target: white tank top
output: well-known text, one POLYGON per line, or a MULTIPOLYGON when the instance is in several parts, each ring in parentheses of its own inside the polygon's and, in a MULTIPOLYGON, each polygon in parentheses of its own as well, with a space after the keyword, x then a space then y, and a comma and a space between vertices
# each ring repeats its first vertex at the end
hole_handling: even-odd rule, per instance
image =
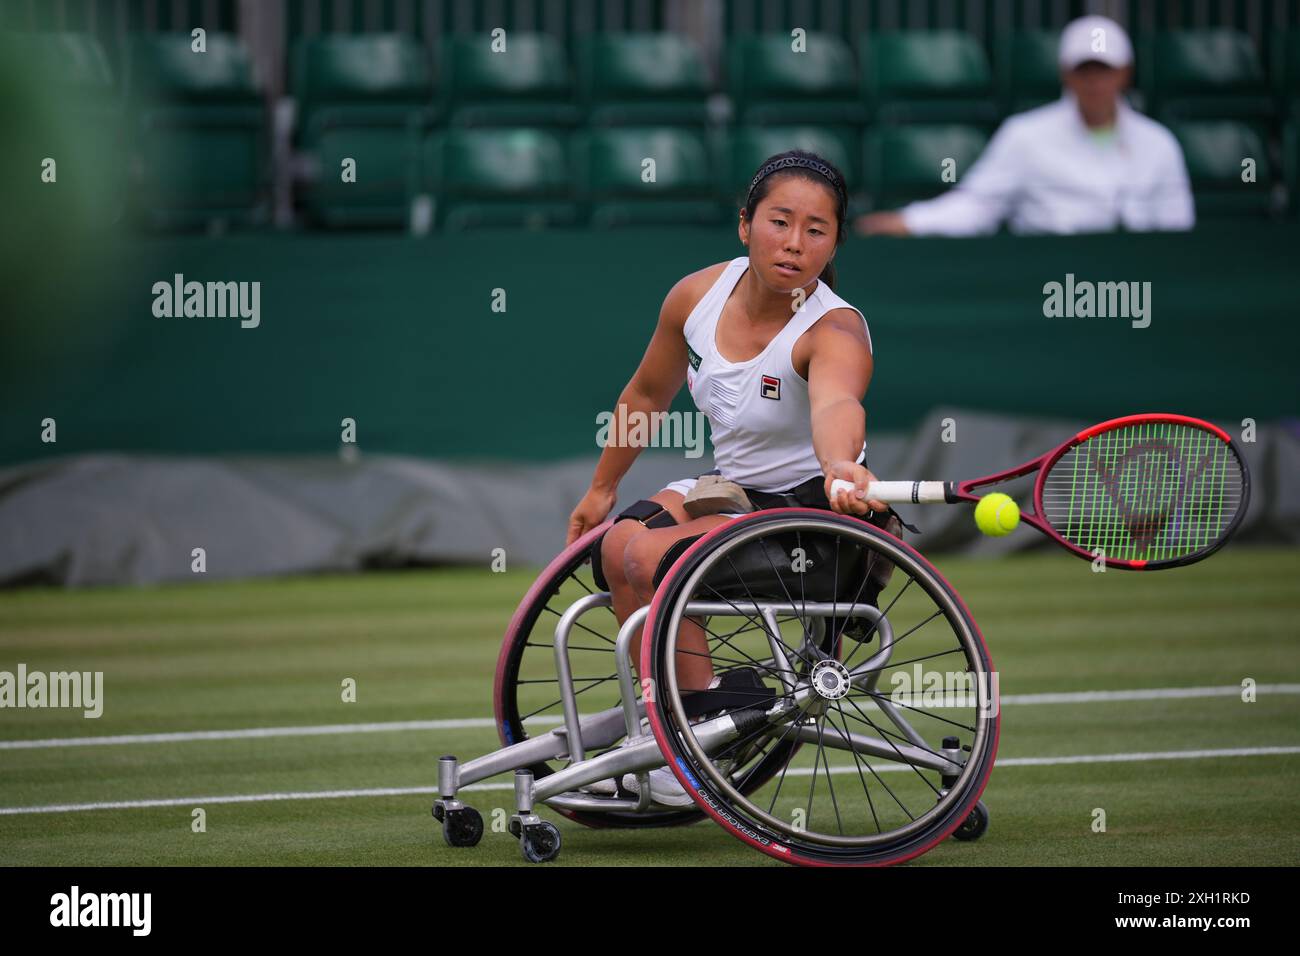
POLYGON ((724 305, 749 264, 747 255, 733 259, 689 315, 684 327, 688 348, 687 384, 698 409, 710 420, 715 462, 721 474, 743 486, 766 492, 785 491, 823 473, 813 447, 808 384, 793 368, 792 351, 797 339, 827 312, 837 308, 854 308, 822 282, 761 353, 746 362, 732 363, 721 356, 716 345, 716 329, 724 305))

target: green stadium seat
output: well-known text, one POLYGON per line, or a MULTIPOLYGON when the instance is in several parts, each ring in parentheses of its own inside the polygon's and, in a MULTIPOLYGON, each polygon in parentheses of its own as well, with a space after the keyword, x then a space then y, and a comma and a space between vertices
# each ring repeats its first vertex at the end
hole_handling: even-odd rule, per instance
POLYGON ((850 127, 837 128, 804 126, 766 127, 742 127, 732 131, 723 147, 726 157, 719 170, 719 198, 725 220, 731 222, 736 220, 739 208, 744 204, 749 184, 760 166, 771 156, 795 148, 808 150, 822 156, 836 166, 844 174, 851 201, 859 186, 858 170, 861 164, 856 160, 858 133, 850 127))
POLYGON ((166 228, 191 228, 218 223, 251 223, 265 220, 268 171, 265 128, 265 106, 254 84, 249 55, 237 37, 214 33, 207 35, 205 53, 192 52, 190 34, 133 35, 127 47, 127 96, 134 136, 138 185, 137 210, 150 225, 166 228))
POLYGON ((509 33, 504 51, 493 52, 491 35, 452 36, 444 39, 440 63, 441 102, 451 125, 465 127, 476 126, 572 126, 581 121, 581 111, 573 101, 568 65, 557 40, 546 34, 509 33))
POLYGON ((186 34, 138 34, 131 37, 128 44, 127 76, 129 94, 140 101, 208 103, 227 105, 242 105, 260 101, 260 95, 254 83, 249 53, 238 37, 227 34, 209 34, 206 39, 206 51, 201 53, 192 49, 193 38, 186 34))
POLYGON ((1261 62, 1248 34, 1226 29, 1204 29, 1161 33, 1154 38, 1152 105, 1154 114, 1165 122, 1178 119, 1234 119, 1267 121, 1274 115, 1274 107, 1267 88, 1261 62))
POLYGON ((867 36, 861 38, 863 95, 876 121, 883 124, 950 122, 990 126, 997 121, 998 111, 993 95, 992 74, 984 49, 973 35, 954 30, 910 30, 867 36))
POLYGON ((1022 31, 1011 35, 1004 67, 1005 73, 1004 86, 1008 113, 1023 112, 1059 98, 1062 92, 1058 59, 1060 35, 1058 31, 1022 31))
POLYGON ((1181 144, 1192 186, 1198 221, 1219 218, 1261 217, 1270 214, 1273 208, 1273 174, 1266 144, 1259 132, 1249 124, 1231 120, 1171 121, 1170 128, 1181 144), (1249 158, 1256 161, 1255 182, 1243 182, 1243 160, 1249 158))
POLYGON ((894 208, 905 203, 938 195, 954 185, 943 180, 943 160, 954 159, 957 179, 973 165, 988 142, 988 136, 982 128, 957 124, 882 127, 869 130, 865 135, 863 149, 866 187, 874 209, 894 208))
POLYGON ((423 186, 435 196, 435 217, 445 231, 457 231, 482 226, 521 226, 536 228, 577 224, 580 210, 573 195, 571 166, 562 134, 543 128, 452 129, 427 135, 422 160, 423 186))
POLYGON ((410 177, 417 161, 421 132, 436 119, 431 103, 431 70, 423 47, 411 37, 397 34, 341 34, 300 39, 294 51, 294 89, 299 105, 298 139, 314 171, 301 196, 311 220, 330 227, 367 226, 401 226, 406 220, 410 177), (356 160, 356 182, 343 182, 341 171, 344 158, 356 160))
POLYGON ((307 145, 309 180, 301 188, 302 205, 312 223, 328 228, 387 228, 404 226, 407 217, 411 175, 419 154, 420 126, 415 124, 409 127, 393 124, 365 128, 358 126, 339 126, 323 132, 307 145), (343 172, 345 160, 354 160, 354 181, 344 181, 343 172))
POLYGON ((708 79, 700 53, 687 37, 667 33, 646 34, 600 34, 581 39, 577 45, 576 63, 579 89, 590 126, 702 125, 707 122, 708 79))
POLYGON ((299 41, 294 50, 294 91, 299 103, 299 126, 304 132, 341 122, 349 126, 360 116, 377 111, 403 114, 415 108, 430 109, 431 70, 424 48, 413 38, 400 34, 338 34, 308 38, 299 41))
POLYGON ((804 52, 794 52, 789 34, 744 36, 730 41, 727 51, 728 89, 734 105, 734 121, 741 125, 861 125, 868 117, 858 94, 856 66, 851 49, 845 41, 833 35, 808 33, 804 52))
POLYGON ((583 199, 590 203, 589 224, 598 227, 652 224, 717 224, 720 211, 713 197, 713 173, 708 144, 699 129, 663 127, 621 127, 591 130, 574 137, 574 164, 578 181, 583 184, 583 199), (650 183, 643 179, 646 159, 654 159, 654 179, 650 183))

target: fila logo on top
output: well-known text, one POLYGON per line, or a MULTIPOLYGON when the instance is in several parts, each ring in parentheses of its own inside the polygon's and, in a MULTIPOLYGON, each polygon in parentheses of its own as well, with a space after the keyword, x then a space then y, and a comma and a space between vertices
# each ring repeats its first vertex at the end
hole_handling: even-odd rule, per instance
POLYGON ((780 400, 780 378, 768 375, 762 375, 760 385, 760 393, 763 398, 775 400, 780 400))

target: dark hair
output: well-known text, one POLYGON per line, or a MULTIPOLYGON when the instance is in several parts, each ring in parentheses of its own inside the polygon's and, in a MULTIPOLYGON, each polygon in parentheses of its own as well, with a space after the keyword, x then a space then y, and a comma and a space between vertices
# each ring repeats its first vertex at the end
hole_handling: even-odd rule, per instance
MULTIPOLYGON (((844 176, 833 164, 814 153, 800 149, 794 149, 772 156, 762 164, 750 184, 744 210, 746 220, 751 223, 757 206, 769 193, 775 176, 796 176, 831 188, 835 196, 838 225, 836 236, 836 247, 845 239, 847 228, 847 195, 844 176)), ((833 290, 835 286, 835 269, 829 261, 818 278, 833 290)))

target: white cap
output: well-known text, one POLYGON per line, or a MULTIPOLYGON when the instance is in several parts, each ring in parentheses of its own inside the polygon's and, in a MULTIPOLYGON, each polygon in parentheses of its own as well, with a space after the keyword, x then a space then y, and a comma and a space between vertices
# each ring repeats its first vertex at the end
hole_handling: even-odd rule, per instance
POLYGON ((1087 61, 1099 61, 1109 66, 1118 68, 1130 65, 1134 59, 1130 39, 1125 31, 1116 21, 1103 16, 1091 15, 1079 18, 1067 24, 1061 35, 1058 58, 1061 69, 1070 70, 1087 61))

